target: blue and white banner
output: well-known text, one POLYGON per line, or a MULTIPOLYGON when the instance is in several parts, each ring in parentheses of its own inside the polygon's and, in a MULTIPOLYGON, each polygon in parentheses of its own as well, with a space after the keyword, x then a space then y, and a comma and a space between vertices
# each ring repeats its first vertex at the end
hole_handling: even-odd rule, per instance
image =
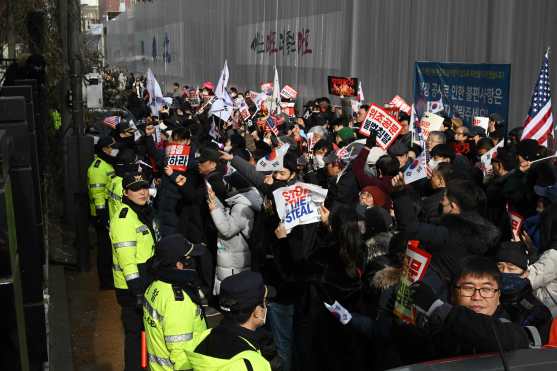
POLYGON ((508 117, 510 78, 510 64, 474 64, 427 62, 415 62, 415 71, 414 100, 419 117, 441 101, 444 110, 450 117, 458 116, 471 125, 474 116, 488 116, 497 112, 507 123, 508 117))

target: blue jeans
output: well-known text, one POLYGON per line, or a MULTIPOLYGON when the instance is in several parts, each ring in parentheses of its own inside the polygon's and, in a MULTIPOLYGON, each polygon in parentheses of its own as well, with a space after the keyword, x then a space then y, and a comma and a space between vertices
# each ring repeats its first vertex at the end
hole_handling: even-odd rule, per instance
POLYGON ((293 325, 294 305, 292 304, 286 305, 275 303, 269 303, 267 317, 273 336, 278 356, 281 362, 281 371, 290 371, 292 364, 293 325))

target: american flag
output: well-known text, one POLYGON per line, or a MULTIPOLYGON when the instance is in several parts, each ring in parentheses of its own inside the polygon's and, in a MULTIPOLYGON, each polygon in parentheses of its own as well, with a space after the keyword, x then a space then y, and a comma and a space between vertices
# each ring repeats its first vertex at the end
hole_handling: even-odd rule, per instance
POLYGON ((278 136, 278 129, 277 129, 275 120, 272 115, 269 115, 269 116, 266 121, 266 123, 272 133, 276 136, 278 136))
POLYGON ((523 134, 521 139, 536 139, 540 145, 547 146, 549 137, 553 130, 553 122, 551 100, 551 94, 549 74, 549 48, 545 54, 536 84, 527 118, 524 124, 523 134))
POLYGON ((120 122, 120 117, 118 116, 108 116, 110 117, 106 117, 103 121, 104 124, 112 129, 115 129, 116 127, 120 122))

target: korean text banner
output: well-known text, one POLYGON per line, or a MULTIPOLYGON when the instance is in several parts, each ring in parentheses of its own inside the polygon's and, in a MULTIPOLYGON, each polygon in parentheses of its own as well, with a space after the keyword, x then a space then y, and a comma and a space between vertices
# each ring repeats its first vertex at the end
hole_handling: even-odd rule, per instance
POLYGON ((442 100, 447 114, 451 117, 455 115, 461 118, 470 125, 474 116, 488 116, 496 112, 508 122, 509 95, 510 81, 510 64, 472 64, 428 62, 415 62, 415 71, 414 97, 418 114, 422 115, 428 102, 442 100))

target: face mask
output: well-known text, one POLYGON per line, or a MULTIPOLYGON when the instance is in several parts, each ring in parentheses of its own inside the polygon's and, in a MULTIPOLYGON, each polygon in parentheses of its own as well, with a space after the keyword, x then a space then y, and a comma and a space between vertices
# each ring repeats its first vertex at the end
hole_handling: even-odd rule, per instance
POLYGON ((510 294, 519 292, 525 288, 528 284, 528 280, 515 273, 501 273, 501 283, 502 281, 501 292, 503 294, 510 294))
POLYGON ((228 153, 231 151, 232 147, 230 145, 228 146, 224 146, 223 150, 228 153))
POLYGON ((110 156, 115 157, 118 155, 119 151, 119 149, 111 149, 110 156))
POLYGON ((325 163, 323 157, 325 156, 321 155, 316 155, 314 158, 314 164, 316 169, 319 169, 325 167, 325 163))
POLYGON ((428 163, 428 164, 432 171, 433 170, 437 169, 438 166, 440 162, 438 160, 430 159, 428 163))

